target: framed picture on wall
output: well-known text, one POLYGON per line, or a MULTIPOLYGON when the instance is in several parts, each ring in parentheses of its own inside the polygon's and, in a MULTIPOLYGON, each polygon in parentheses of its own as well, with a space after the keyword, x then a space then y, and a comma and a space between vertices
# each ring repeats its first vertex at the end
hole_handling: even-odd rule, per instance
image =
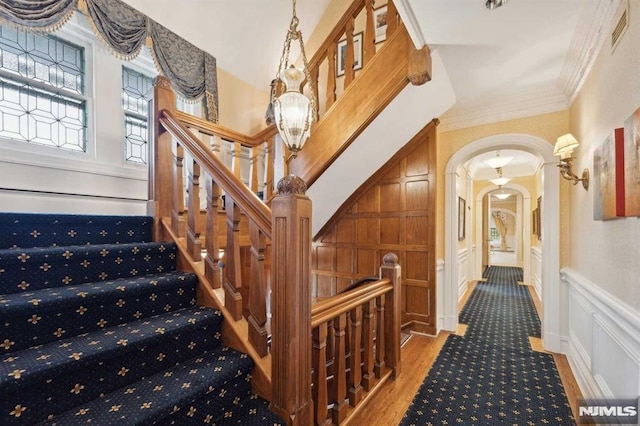
POLYGON ((373 15, 374 19, 375 43, 379 43, 386 40, 387 22, 387 5, 374 9, 373 15))
POLYGON ((458 240, 460 241, 465 239, 465 229, 466 207, 466 200, 459 196, 458 203, 458 240))
MULTIPOLYGON (((337 49, 336 72, 337 77, 344 75, 345 71, 347 44, 347 39, 337 42, 337 49)), ((363 64, 362 56, 363 54, 363 44, 362 46, 363 33, 361 32, 353 36, 354 58, 353 67, 354 71, 362 68, 363 64)))
POLYGON ((542 229, 541 225, 542 203, 542 196, 541 196, 537 198, 537 208, 536 225, 537 233, 536 233, 538 240, 542 241, 542 229))

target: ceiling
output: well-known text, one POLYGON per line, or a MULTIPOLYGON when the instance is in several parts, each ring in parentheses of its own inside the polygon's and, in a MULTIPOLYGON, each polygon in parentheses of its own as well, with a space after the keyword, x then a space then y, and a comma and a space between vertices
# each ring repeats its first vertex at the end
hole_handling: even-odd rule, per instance
MULTIPOLYGON (((396 0, 396 5, 416 45, 428 44, 432 50, 438 50, 456 95, 456 104, 440 118, 442 131, 567 109, 595 51, 594 45, 603 38, 602 26, 607 25, 621 0, 510 0, 503 6, 491 11, 484 6, 485 0, 396 0)), ((219 67, 261 90, 266 90, 277 69, 291 14, 291 0, 182 0, 178 11, 175 0, 124 0, 129 4, 216 57, 219 67)), ((306 42, 330 3, 336 6, 338 0, 297 0, 297 11, 306 42)), ((529 161, 526 170, 536 169, 539 159, 522 152, 505 171, 522 162, 529 161)), ((474 175, 483 176, 494 171, 473 160, 469 163, 474 175)))
POLYGON ((502 150, 486 152, 471 159, 465 163, 465 167, 469 173, 473 180, 486 180, 493 179, 498 177, 496 170, 484 162, 488 160, 497 158, 496 157, 498 151, 503 160, 508 158, 512 159, 502 168, 503 177, 507 177, 512 178, 532 175, 536 173, 542 162, 540 158, 528 152, 517 150, 502 150))
MULTIPOLYGON (((292 0, 179 0, 123 0, 128 4, 140 11, 215 57, 219 67, 261 90, 268 91, 270 84, 276 73, 292 14, 292 0)), ((299 26, 305 41, 309 38, 331 0, 298 0, 296 10, 300 21, 299 26)), ((292 57, 295 58, 294 49, 292 42, 292 57)))

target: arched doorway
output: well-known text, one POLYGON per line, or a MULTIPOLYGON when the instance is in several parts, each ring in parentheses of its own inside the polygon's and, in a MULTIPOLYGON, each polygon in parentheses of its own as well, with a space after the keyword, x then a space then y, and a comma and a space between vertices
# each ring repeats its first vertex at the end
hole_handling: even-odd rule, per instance
MULTIPOLYGON (((522 224, 523 274, 525 284, 531 282, 530 273, 531 229, 531 222, 525 217, 520 218, 522 224)), ((475 239, 479 242, 482 238, 482 201, 485 196, 499 187, 494 185, 481 190, 478 194, 475 201, 476 205, 475 211, 476 213, 476 234, 475 239)), ((520 185, 509 183, 501 187, 504 189, 515 190, 521 194, 522 204, 519 210, 522 217, 525 212, 531 212, 531 196, 529 190, 520 185)), ((476 250, 476 269, 472 278, 477 279, 481 278, 482 272, 482 262, 481 258, 482 254, 481 250, 476 250)))
POLYGON ((466 145, 452 155, 446 166, 445 173, 445 237, 444 282, 442 289, 437 296, 443 309, 443 325, 445 330, 454 331, 458 323, 458 302, 457 229, 457 221, 454 214, 457 204, 457 194, 455 182, 457 168, 471 158, 492 150, 503 149, 522 150, 541 157, 543 162, 543 189, 545 200, 542 213, 542 226, 545 231, 545 239, 542 250, 542 335, 544 347, 552 352, 561 352, 561 321, 560 310, 562 295, 559 276, 559 172, 556 166, 557 160, 553 153, 553 145, 544 139, 535 136, 523 134, 501 134, 480 139, 466 145))

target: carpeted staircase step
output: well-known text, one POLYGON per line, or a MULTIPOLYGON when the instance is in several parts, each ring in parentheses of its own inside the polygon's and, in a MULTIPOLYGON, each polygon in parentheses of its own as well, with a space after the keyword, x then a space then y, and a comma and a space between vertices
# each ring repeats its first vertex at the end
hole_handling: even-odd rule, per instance
POLYGON ((17 213, 0 213, 0 233, 3 237, 0 241, 0 249, 80 245, 95 244, 120 244, 136 242, 148 242, 152 240, 152 230, 153 218, 146 216, 110 216, 88 215, 57 214, 17 213))
POLYGON ((33 422, 45 419, 49 414, 64 411, 148 376, 152 375, 221 345, 220 327, 222 320, 221 312, 208 308, 196 306, 124 324, 114 327, 11 353, 4 355, 0 367, 0 417, 0 425, 13 419, 9 414, 18 406, 28 408, 20 417, 21 421, 33 422))
POLYGON ((102 425, 140 425, 153 424, 162 420, 174 413, 184 411, 188 417, 189 405, 209 394, 214 395, 222 394, 223 398, 216 399, 216 410, 225 412, 231 410, 234 401, 224 397, 225 393, 233 392, 246 398, 251 394, 250 373, 253 367, 253 362, 246 354, 242 354, 226 347, 223 347, 200 355, 163 372, 158 373, 140 381, 129 387, 124 387, 85 404, 80 405, 69 411, 56 416, 43 424, 52 425, 71 425, 91 423, 102 425))
POLYGON ((188 273, 175 271, 166 273, 146 275, 109 281, 69 286, 19 293, 0 295, 0 343, 7 341, 5 350, 15 351, 112 326, 195 305, 197 277, 188 273))
POLYGON ((176 245, 172 243, 129 243, 125 244, 52 247, 43 248, 39 247, 15 250, 0 250, 0 294, 32 291, 50 288, 131 277, 175 270, 176 245))

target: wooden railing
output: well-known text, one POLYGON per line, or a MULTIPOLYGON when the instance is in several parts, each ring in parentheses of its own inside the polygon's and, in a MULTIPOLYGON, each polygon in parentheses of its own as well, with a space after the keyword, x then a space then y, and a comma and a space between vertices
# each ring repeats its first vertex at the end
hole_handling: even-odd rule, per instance
POLYGON ((273 195, 274 183, 275 137, 278 131, 274 125, 270 126, 253 136, 248 136, 236 131, 200 118, 178 111, 174 111, 175 118, 183 124, 205 143, 210 146, 212 152, 217 155, 221 154, 223 144, 229 144, 232 151, 232 160, 231 169, 236 177, 242 180, 244 172, 241 162, 243 148, 250 150, 249 177, 245 183, 255 193, 259 192, 260 187, 263 187, 263 200, 269 200, 273 195), (265 157, 264 165, 265 171, 261 173, 258 160, 261 155, 265 157))
MULTIPOLYGON (((310 77, 315 80, 315 88, 322 87, 326 88, 324 98, 320 98, 316 92, 323 110, 327 110, 333 105, 337 98, 355 79, 357 71, 365 67, 373 58, 376 52, 376 26, 374 20, 374 0, 355 0, 341 18, 309 62, 310 77), (364 25, 361 46, 356 46, 355 37, 356 21, 364 20, 364 25), (343 66, 338 70, 338 56, 342 53, 337 51, 340 41, 345 51, 343 66), (359 63, 355 62, 356 47, 362 50, 362 56, 359 63), (326 67, 326 76, 321 76, 321 68, 326 67), (338 87, 342 82, 342 88, 338 87)), ((398 15, 393 2, 389 1, 387 5, 387 27, 385 36, 390 37, 398 28, 398 15)), ((377 38, 384 38, 382 33, 378 32, 377 38)))
POLYGON ((312 127, 311 137, 297 157, 290 165, 290 172, 300 177, 310 186, 361 133, 398 94, 410 82, 415 85, 423 84, 431 79, 431 59, 428 47, 418 50, 414 48, 405 27, 400 20, 393 2, 389 0, 387 4, 387 21, 386 32, 380 33, 375 27, 373 0, 355 0, 318 50, 309 63, 311 79, 315 82, 315 89, 319 92, 324 87, 325 97, 318 97, 320 106, 320 120, 312 127), (362 62, 356 67, 354 63, 354 26, 363 19, 365 23, 362 40, 362 62), (336 72, 337 49, 337 43, 345 39, 344 75, 339 77, 336 72), (376 44, 376 37, 384 39, 384 44, 376 44))
POLYGON ((318 425, 343 423, 348 413, 348 408, 358 406, 369 393, 382 381, 390 377, 395 378, 401 371, 400 350, 400 310, 401 306, 400 273, 397 255, 387 254, 380 269, 380 280, 366 284, 317 303, 313 307, 311 320, 313 347, 312 353, 314 417, 314 424, 318 425))

